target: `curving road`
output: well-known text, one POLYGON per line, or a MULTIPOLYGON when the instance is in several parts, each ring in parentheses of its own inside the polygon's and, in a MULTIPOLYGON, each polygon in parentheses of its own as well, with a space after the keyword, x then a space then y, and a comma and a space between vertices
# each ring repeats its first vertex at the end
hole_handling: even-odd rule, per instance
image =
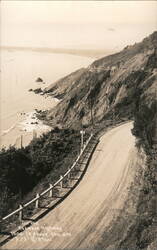
POLYGON ((105 228, 112 219, 114 211, 121 209, 124 202, 128 187, 131 181, 131 171, 135 157, 135 139, 131 133, 132 123, 130 122, 111 130, 101 137, 100 141, 94 153, 86 173, 82 181, 66 199, 52 211, 24 232, 20 234, 5 245, 2 249, 67 249, 92 248, 100 239, 105 228))

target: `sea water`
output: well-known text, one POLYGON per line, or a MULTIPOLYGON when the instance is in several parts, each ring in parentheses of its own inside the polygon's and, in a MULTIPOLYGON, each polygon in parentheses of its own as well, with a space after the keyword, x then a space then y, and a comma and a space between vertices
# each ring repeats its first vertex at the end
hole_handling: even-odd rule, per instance
POLYGON ((55 98, 42 96, 29 91, 29 89, 44 88, 50 84, 72 72, 82 67, 87 67, 93 60, 93 59, 85 57, 66 54, 57 54, 28 51, 10 50, 1 50, 0 57, 1 57, 0 64, 0 148, 9 146, 10 145, 14 145, 18 147, 22 144, 24 146, 28 144, 32 138, 35 130, 35 135, 40 135, 44 132, 49 130, 50 128, 37 119, 35 113, 35 109, 41 109, 43 110, 51 108, 59 102, 55 98), (44 83, 40 83, 35 80, 39 77, 43 79, 44 83))

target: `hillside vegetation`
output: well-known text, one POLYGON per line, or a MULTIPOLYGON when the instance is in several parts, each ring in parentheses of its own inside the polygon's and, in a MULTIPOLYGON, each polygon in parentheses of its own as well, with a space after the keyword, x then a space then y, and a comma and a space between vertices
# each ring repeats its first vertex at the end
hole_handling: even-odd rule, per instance
MULTIPOLYGON (((0 218, 6 215, 10 212, 17 208, 19 204, 27 201, 34 197, 37 191, 39 192, 44 190, 46 185, 50 182, 53 182, 59 179, 60 175, 67 171, 68 167, 71 165, 74 160, 78 155, 80 148, 80 131, 66 129, 62 130, 56 128, 39 138, 35 139, 25 148, 17 149, 13 147, 6 149, 1 150, 0 155, 0 191, 1 189, 0 198, 0 218), (36 187, 35 193, 31 191, 36 187)), ((88 136, 87 134, 85 138, 88 136)))
MULTIPOLYGON (((94 121, 99 122, 107 117, 113 118, 113 113, 115 118, 133 118, 133 114, 135 106, 141 96, 145 97, 147 103, 151 103, 156 98, 157 72, 157 32, 155 32, 140 43, 127 47, 119 53, 108 56, 98 60, 82 71, 77 71, 72 74, 72 81, 67 82, 65 86, 65 78, 60 80, 53 85, 53 88, 49 87, 49 93, 53 94, 57 93, 58 95, 64 93, 64 97, 59 104, 47 113, 46 119, 53 125, 58 124, 62 124, 62 126, 70 126, 75 127, 79 123, 85 125, 89 125, 91 120, 91 109, 92 109, 94 121)), ((71 76, 67 76, 68 80, 71 76)))

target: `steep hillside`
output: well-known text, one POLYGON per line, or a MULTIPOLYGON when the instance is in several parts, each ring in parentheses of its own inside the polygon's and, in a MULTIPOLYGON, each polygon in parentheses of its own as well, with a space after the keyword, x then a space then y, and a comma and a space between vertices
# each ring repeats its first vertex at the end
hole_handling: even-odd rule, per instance
POLYGON ((63 98, 68 91, 69 93, 69 90, 74 83, 75 83, 76 79, 77 78, 78 78, 82 75, 85 70, 86 72, 86 69, 82 68, 72 73, 67 76, 62 78, 54 83, 53 83, 46 88, 44 89, 44 93, 48 93, 50 95, 59 99, 63 98))
POLYGON ((137 164, 135 171, 136 175, 131 187, 129 196, 123 209, 118 217, 110 224, 108 228, 104 228, 104 234, 100 241, 96 249, 145 249, 150 250, 156 249, 156 235, 157 231, 156 227, 157 215, 156 210, 157 198, 157 191, 156 187, 157 181, 157 176, 156 172, 157 164, 156 154, 157 150, 157 60, 157 31, 152 34, 140 43, 128 46, 120 52, 100 59, 91 64, 83 73, 74 79, 75 72, 73 76, 73 83, 69 85, 64 97, 58 105, 47 113, 47 120, 53 125, 57 123, 64 127, 90 126, 92 121, 100 126, 103 120, 106 124, 108 120, 120 120, 134 119, 134 126, 133 133, 136 137, 136 142, 142 159, 146 157, 146 163, 137 164))
POLYGON ((119 119, 124 118, 132 118, 135 106, 138 101, 140 96, 146 99, 146 102, 151 102, 155 98, 157 82, 157 31, 152 34, 141 42, 125 48, 120 52, 100 59, 91 64, 87 69, 81 69, 62 79, 52 86, 50 86, 47 90, 50 94, 61 97, 64 97, 58 105, 47 113, 47 119, 52 125, 61 124, 64 126, 75 126, 79 124, 88 126, 91 122, 91 113, 95 123, 105 118, 119 119))

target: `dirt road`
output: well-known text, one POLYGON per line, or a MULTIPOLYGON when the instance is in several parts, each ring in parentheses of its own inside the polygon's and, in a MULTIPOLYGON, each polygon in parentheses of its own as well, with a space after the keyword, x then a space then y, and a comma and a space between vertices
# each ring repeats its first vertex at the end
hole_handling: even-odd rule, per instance
POLYGON ((2 249, 67 249, 92 248, 100 239, 105 228, 112 219, 115 212, 122 208, 127 190, 132 178, 131 170, 134 163, 135 153, 135 139, 131 133, 132 123, 127 123, 111 130, 101 137, 100 141, 94 153, 86 173, 83 179, 73 192, 59 205, 52 211, 24 232, 20 234, 5 245, 2 249))

